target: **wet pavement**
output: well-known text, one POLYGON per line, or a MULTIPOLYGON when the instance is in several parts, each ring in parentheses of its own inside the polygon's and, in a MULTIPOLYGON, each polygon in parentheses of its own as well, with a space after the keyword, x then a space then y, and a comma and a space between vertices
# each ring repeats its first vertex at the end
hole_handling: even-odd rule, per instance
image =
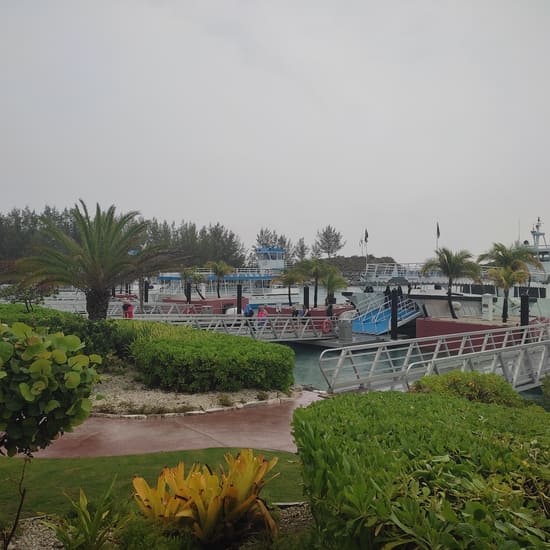
POLYGON ((305 406, 320 398, 318 393, 304 391, 300 397, 275 404, 266 404, 224 411, 192 415, 139 418, 131 418, 91 417, 73 431, 62 436, 48 447, 34 454, 38 458, 66 458, 112 456, 219 447, 247 447, 259 449, 295 452, 296 448, 291 431, 292 412, 298 407, 305 406))

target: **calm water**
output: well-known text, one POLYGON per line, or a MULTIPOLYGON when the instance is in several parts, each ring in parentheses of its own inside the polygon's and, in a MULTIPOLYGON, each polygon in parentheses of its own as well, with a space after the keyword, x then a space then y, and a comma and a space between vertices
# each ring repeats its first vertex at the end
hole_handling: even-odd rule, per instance
POLYGON ((294 370, 295 382, 297 385, 310 386, 319 390, 327 390, 327 385, 319 369, 319 357, 324 348, 316 346, 312 346, 296 344, 289 345, 295 352, 295 372, 294 370))

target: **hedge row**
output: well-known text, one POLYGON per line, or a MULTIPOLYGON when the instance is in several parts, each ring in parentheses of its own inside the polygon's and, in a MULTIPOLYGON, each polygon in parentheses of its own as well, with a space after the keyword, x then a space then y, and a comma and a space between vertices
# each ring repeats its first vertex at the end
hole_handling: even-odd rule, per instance
POLYGON ((51 332, 60 332, 77 335, 85 344, 85 352, 99 354, 105 358, 104 365, 109 366, 109 362, 113 357, 134 363, 143 374, 144 382, 148 385, 169 390, 192 392, 217 391, 238 391, 244 388, 287 391, 293 383, 294 353, 292 349, 281 345, 256 341, 249 338, 217 334, 168 324, 147 321, 109 320, 92 322, 79 315, 38 307, 30 314, 22 305, 0 305, 0 322, 11 325, 15 322, 23 322, 34 328, 44 328, 51 332))
POLYGON ((260 342, 246 338, 198 331, 193 329, 183 329, 178 338, 137 339, 131 346, 132 354, 138 368, 143 375, 147 385, 184 392, 235 391, 245 388, 288 391, 293 382, 294 352, 288 347, 276 344, 260 342))

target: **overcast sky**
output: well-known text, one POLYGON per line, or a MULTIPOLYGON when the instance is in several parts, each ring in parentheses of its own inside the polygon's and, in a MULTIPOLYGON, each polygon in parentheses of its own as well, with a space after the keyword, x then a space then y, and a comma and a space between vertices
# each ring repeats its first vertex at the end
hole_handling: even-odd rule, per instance
POLYGON ((27 206, 41 212, 45 205, 71 208, 81 197, 90 207, 115 205, 119 211, 137 210, 146 218, 206 225, 219 222, 236 233, 249 248, 263 226, 297 241, 302 236, 311 245, 318 230, 330 224, 343 234, 345 255, 360 254, 359 241, 368 228, 368 253, 392 256, 400 262, 421 262, 434 254, 437 221, 441 229, 440 245, 481 254, 495 241, 510 244, 519 237, 526 239, 538 215, 550 234, 550 2, 546 0, 356 0, 235 0, 215 1, 201 0, 0 0, 0 212, 27 206))

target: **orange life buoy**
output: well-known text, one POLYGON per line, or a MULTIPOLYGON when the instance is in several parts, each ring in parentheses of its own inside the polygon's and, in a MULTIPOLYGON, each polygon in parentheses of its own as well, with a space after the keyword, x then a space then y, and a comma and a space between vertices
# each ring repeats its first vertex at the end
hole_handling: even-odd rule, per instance
POLYGON ((329 319, 324 319, 322 325, 321 329, 323 334, 327 334, 331 332, 332 332, 332 327, 331 323, 329 319))

